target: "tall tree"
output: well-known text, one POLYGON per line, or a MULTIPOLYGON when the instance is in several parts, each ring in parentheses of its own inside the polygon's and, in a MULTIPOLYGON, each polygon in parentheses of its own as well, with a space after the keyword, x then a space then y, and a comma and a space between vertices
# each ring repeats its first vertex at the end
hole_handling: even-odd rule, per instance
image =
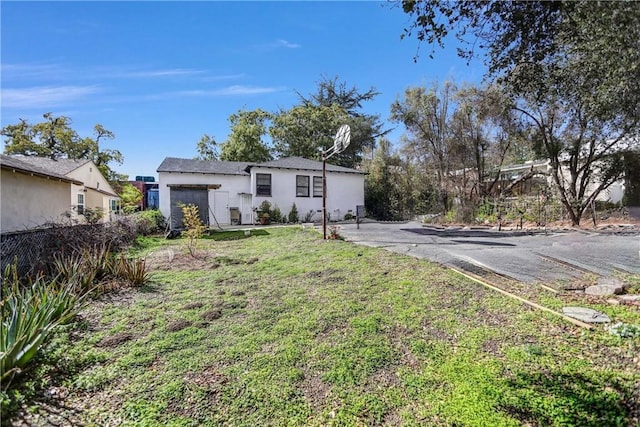
POLYGON ((368 148, 373 149, 377 138, 387 133, 377 115, 369 115, 362 112, 363 104, 373 99, 379 94, 373 87, 363 93, 356 87, 348 87, 346 83, 339 81, 337 76, 331 79, 325 77, 318 83, 317 92, 306 97, 298 93, 300 104, 289 110, 282 110, 275 116, 270 132, 277 153, 281 156, 301 156, 320 160, 322 150, 329 149, 333 142, 333 137, 341 125, 348 124, 351 129, 351 142, 345 151, 332 157, 331 163, 347 167, 357 167, 361 161, 363 152, 368 148))
MULTIPOLYGON (((347 122, 349 118, 345 110, 336 104, 328 106, 314 105, 301 105, 295 106, 288 110, 283 110, 274 116, 273 122, 269 130, 270 135, 274 143, 274 149, 278 156, 283 157, 298 156, 315 160, 322 160, 322 151, 329 149, 333 143, 333 137, 340 126, 347 122)), ((332 163, 339 164, 340 154, 332 157, 332 163)), ((350 145, 349 150, 354 150, 350 145)))
POLYGON ((399 160, 392 155, 390 142, 386 138, 381 138, 373 155, 373 159, 366 164, 366 168, 367 174, 365 178, 365 203, 368 215, 380 220, 387 220, 402 219, 397 217, 397 193, 395 184, 392 179, 392 173, 391 168, 398 165, 399 160))
POLYGON ((474 201, 482 200, 495 192, 500 173, 505 160, 522 161, 518 154, 522 151, 522 146, 527 144, 521 126, 521 121, 517 118, 511 101, 497 85, 486 88, 480 88, 473 86, 464 87, 456 91, 454 98, 456 105, 451 121, 452 140, 450 145, 452 163, 458 170, 457 176, 461 185, 457 196, 464 200, 474 201), (467 179, 467 174, 473 176, 467 179))
POLYGON ((429 90, 423 87, 408 88, 405 92, 404 99, 395 101, 391 107, 391 116, 392 120, 403 123, 409 133, 407 143, 412 146, 417 158, 421 159, 425 169, 433 170, 435 175, 442 209, 446 211, 450 208, 450 193, 447 187, 447 179, 450 169, 450 151, 449 146, 450 132, 450 117, 453 111, 451 104, 456 87, 450 81, 441 86, 436 84, 429 90))
POLYGON ((114 183, 120 180, 126 180, 126 176, 117 173, 111 168, 110 163, 122 164, 124 158, 119 150, 100 149, 100 143, 105 139, 113 139, 115 135, 98 123, 94 128, 95 137, 80 137, 71 126, 71 119, 64 116, 55 117, 52 113, 46 113, 42 116, 46 119, 42 123, 31 124, 21 118, 18 124, 5 126, 0 133, 5 138, 5 154, 21 154, 29 156, 37 156, 54 158, 85 159, 92 160, 101 171, 107 180, 114 183))
POLYGON ((204 134, 198 142, 196 147, 199 154, 198 159, 203 160, 218 160, 218 145, 214 138, 208 134, 204 134))
POLYGON ((229 121, 231 125, 231 132, 228 139, 221 146, 220 160, 227 161, 263 162, 273 159, 269 148, 263 139, 267 132, 267 121, 271 119, 272 114, 259 109, 251 111, 241 110, 229 117, 229 121))
POLYGON ((583 212, 595 198, 620 176, 621 167, 620 154, 629 140, 637 140, 640 129, 640 3, 623 1, 596 2, 592 1, 523 1, 505 2, 493 0, 480 2, 465 1, 451 2, 404 0, 403 9, 413 17, 411 26, 405 30, 405 35, 417 34, 418 39, 442 45, 447 34, 452 30, 458 39, 471 38, 469 48, 459 50, 461 55, 468 58, 475 54, 474 45, 487 49, 485 59, 489 69, 489 76, 498 79, 518 100, 517 109, 529 123, 537 138, 538 148, 549 159, 557 192, 573 224, 578 226, 583 212))

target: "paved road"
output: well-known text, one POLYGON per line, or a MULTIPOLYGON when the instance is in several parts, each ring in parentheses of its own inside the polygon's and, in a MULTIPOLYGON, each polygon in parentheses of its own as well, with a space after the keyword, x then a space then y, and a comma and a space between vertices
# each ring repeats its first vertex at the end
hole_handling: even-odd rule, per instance
POLYGON ((355 243, 382 248, 456 267, 471 264, 478 265, 526 283, 568 280, 579 277, 589 272, 602 276, 610 276, 616 271, 640 275, 640 233, 601 233, 582 231, 501 231, 486 229, 447 228, 426 226, 418 222, 388 224, 378 223, 363 223, 358 230, 355 224, 340 224, 340 233, 344 238, 355 243))

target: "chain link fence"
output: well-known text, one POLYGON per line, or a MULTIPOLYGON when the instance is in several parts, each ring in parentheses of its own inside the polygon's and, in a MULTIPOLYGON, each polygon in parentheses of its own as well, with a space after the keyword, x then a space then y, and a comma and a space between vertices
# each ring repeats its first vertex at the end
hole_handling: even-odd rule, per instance
POLYGON ((68 226, 55 226, 46 228, 0 234, 0 274, 4 275, 6 267, 15 262, 19 277, 24 277, 48 271, 51 264, 56 254, 61 255, 76 253, 84 249, 107 245, 113 251, 117 251, 123 248, 135 239, 137 231, 134 222, 123 220, 119 220, 110 223, 102 224, 88 224, 68 226))

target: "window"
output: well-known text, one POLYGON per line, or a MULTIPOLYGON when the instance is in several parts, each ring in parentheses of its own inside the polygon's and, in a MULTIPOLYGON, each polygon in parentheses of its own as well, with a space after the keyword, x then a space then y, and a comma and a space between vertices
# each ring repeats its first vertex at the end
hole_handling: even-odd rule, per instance
POLYGON ((119 210, 118 207, 118 200, 116 199, 110 199, 110 210, 115 212, 119 210))
POLYGON ((82 193, 78 193, 77 196, 77 213, 80 215, 84 214, 85 200, 84 194, 82 193))
POLYGON ((271 196, 271 174, 259 174, 259 172, 256 176, 256 196, 271 196))
POLYGON ((303 176, 297 175, 296 178, 296 197, 309 197, 309 176, 303 176))
POLYGON ((323 183, 322 177, 317 176, 313 176, 313 197, 322 197, 323 195, 323 187, 322 183, 323 183))

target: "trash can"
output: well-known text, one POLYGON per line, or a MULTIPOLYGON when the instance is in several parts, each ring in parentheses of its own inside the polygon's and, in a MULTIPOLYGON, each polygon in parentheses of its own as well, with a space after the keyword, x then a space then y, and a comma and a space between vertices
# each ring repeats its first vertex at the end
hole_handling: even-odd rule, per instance
POLYGON ((239 225, 241 224, 241 220, 240 209, 237 207, 230 207, 230 220, 232 225, 239 225))

